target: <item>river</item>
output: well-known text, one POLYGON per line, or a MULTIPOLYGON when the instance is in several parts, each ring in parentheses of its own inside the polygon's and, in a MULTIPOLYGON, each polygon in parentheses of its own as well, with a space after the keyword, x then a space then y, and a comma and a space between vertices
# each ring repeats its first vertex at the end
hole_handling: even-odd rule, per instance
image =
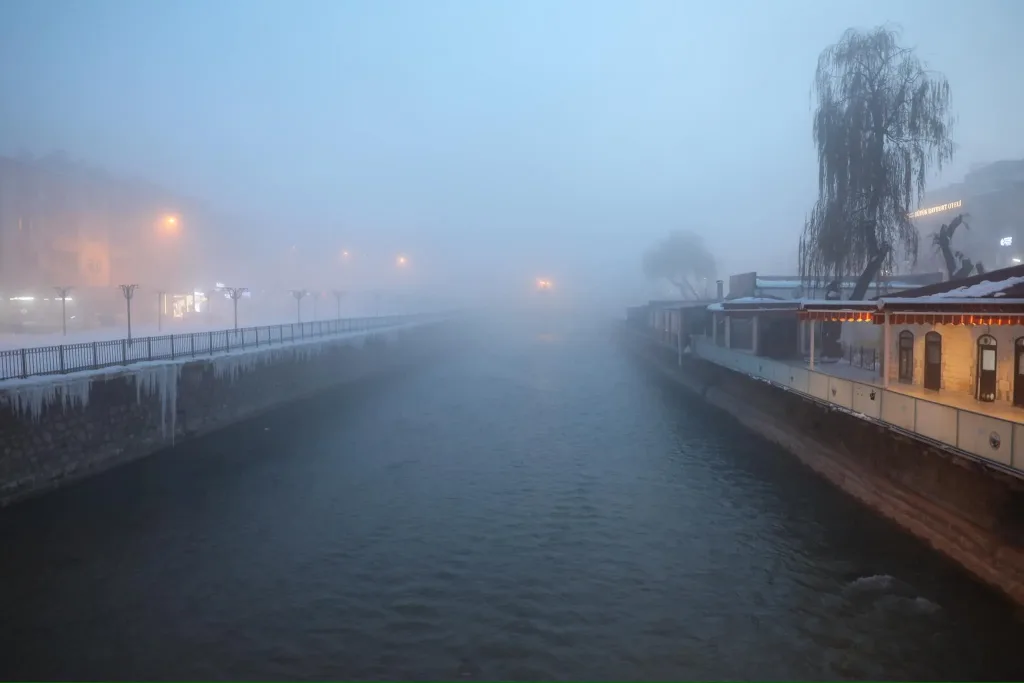
POLYGON ((466 352, 399 377, 347 389, 269 415, 0 512, 0 652, 0 676, 27 679, 514 679, 577 680, 676 679, 1021 679, 1024 628, 1015 610, 939 555, 854 502, 774 447, 714 411, 661 385, 616 346, 603 326, 520 321, 481 329, 466 352))

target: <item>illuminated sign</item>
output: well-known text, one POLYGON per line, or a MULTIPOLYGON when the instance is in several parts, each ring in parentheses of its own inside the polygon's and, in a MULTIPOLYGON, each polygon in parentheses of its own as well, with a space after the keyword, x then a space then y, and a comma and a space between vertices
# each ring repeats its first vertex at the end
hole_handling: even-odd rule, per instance
POLYGON ((1012 236, 1010 236, 1001 238, 999 242, 1000 246, 1012 246, 1013 242, 1012 236))
POLYGON ((910 214, 910 218, 915 218, 922 217, 954 209, 960 208, 962 205, 962 200, 956 200, 956 201, 918 210, 910 214))

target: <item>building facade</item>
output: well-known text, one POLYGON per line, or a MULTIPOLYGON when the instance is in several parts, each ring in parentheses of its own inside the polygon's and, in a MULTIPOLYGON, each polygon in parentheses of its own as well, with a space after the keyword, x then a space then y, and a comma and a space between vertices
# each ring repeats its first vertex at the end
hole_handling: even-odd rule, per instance
MULTIPOLYGON (((70 161, 58 154, 38 159, 0 157, 0 325, 15 329, 53 326, 55 313, 45 309, 45 302, 52 302, 56 286, 72 286, 74 302, 90 309, 89 318, 121 316, 124 307, 118 284, 138 284, 142 295, 155 301, 158 293, 192 292, 198 286, 215 278, 218 242, 209 236, 218 229, 209 211, 198 202, 186 200, 151 184, 125 179, 70 161)), ((138 320, 157 315, 155 304, 138 310, 138 320)))
POLYGON ((1024 160, 1006 160, 980 166, 967 173, 963 181, 928 192, 920 208, 910 215, 921 234, 918 262, 918 270, 945 270, 941 256, 934 249, 931 238, 943 224, 947 224, 959 214, 964 214, 969 228, 958 230, 953 239, 953 250, 961 252, 975 263, 982 262, 988 270, 1010 267, 1024 260, 1024 160))

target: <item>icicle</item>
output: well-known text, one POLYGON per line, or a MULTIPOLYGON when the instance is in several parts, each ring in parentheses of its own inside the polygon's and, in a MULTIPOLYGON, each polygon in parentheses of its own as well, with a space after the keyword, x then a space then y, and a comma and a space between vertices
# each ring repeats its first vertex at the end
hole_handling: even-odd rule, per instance
POLYGON ((2 393, 2 401, 10 407, 19 417, 31 419, 34 423, 39 421, 46 409, 60 409, 65 410, 69 407, 84 407, 88 405, 91 389, 92 376, 71 379, 61 378, 41 378, 41 381, 14 387, 2 393))
MULTIPOLYGON (((75 407, 85 407, 89 404, 92 382, 98 378, 104 380, 121 375, 131 374, 135 383, 137 403, 141 403, 143 396, 159 396, 161 415, 161 434, 166 439, 169 413, 172 444, 175 436, 179 377, 185 364, 195 362, 190 358, 164 363, 112 368, 106 371, 84 373, 78 376, 42 377, 27 383, 13 382, 0 386, 0 401, 10 406, 17 415, 38 421, 47 409, 75 407)), ((261 366, 287 360, 308 361, 323 353, 325 349, 345 346, 357 349, 363 348, 371 337, 379 338, 389 345, 402 343, 408 331, 424 323, 409 323, 374 331, 352 332, 311 340, 298 340, 280 345, 256 349, 243 349, 214 356, 209 359, 215 378, 234 382, 241 374, 250 372, 261 366)))
POLYGON ((171 416, 171 439, 173 443, 176 426, 177 402, 177 387, 183 363, 167 363, 160 365, 141 367, 134 370, 133 374, 137 392, 137 401, 141 402, 143 393, 148 396, 158 396, 160 403, 161 437, 167 439, 168 411, 171 416))

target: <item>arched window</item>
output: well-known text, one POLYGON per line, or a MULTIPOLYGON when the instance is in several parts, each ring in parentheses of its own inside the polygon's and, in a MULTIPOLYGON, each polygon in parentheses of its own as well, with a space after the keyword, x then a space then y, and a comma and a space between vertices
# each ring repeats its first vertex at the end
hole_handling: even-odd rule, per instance
POLYGON ((925 334, 925 355, 924 378, 924 388, 938 391, 941 387, 942 336, 937 332, 931 331, 925 334))
POLYGON ((900 332, 898 340, 898 380, 904 382, 913 383, 913 369, 914 359, 913 355, 914 347, 914 334, 908 330, 904 330, 900 332))
POLYGON ((995 400, 996 392, 997 344, 995 338, 985 333, 977 341, 977 398, 981 401, 991 402, 995 400))

